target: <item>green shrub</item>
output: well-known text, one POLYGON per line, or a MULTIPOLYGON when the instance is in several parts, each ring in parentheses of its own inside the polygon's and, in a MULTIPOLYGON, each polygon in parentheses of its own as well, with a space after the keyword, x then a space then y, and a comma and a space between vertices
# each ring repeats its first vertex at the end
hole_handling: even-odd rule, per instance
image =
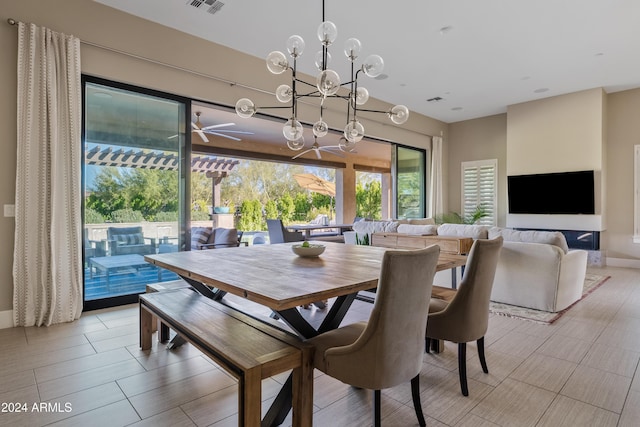
POLYGON ((276 202, 272 200, 269 200, 265 205, 265 210, 266 218, 270 219, 274 219, 279 217, 278 208, 276 202))
POLYGON ((262 206, 259 200, 246 200, 242 202, 240 209, 240 217, 238 221, 238 229, 244 231, 258 231, 266 228, 266 224, 263 218, 262 211, 262 206))
POLYGON ((101 214, 95 210, 90 208, 86 208, 85 211, 85 223, 88 224, 95 224, 104 223, 105 221, 105 217, 101 214))
POLYGON ((138 223, 144 221, 144 217, 140 211, 135 211, 131 209, 122 209, 111 212, 111 218, 112 222, 117 223, 138 223))
POLYGON ((192 211, 191 214, 191 220, 195 221, 199 221, 208 220, 210 219, 208 212, 207 212, 199 210, 197 211, 192 211))
POLYGON ((158 212, 155 217, 155 221, 160 222, 177 222, 179 217, 178 216, 178 212, 174 211, 169 211, 171 212, 158 212))

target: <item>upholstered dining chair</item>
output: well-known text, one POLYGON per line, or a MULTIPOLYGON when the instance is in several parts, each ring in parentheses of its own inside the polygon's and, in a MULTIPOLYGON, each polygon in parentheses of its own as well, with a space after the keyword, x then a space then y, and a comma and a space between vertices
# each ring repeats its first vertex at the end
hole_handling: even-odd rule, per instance
POLYGON ((422 348, 432 284, 440 249, 437 245, 413 251, 402 251, 388 250, 384 255, 378 283, 377 294, 368 322, 355 323, 323 333, 309 340, 315 347, 314 366, 328 375, 355 387, 374 390, 374 426, 380 426, 380 390, 410 381, 415 412, 421 426, 426 426, 420 402, 419 375, 423 361, 423 352, 422 348))
POLYGON ((446 299, 432 298, 430 303, 426 333, 425 349, 428 353, 431 339, 451 341, 458 344, 458 363, 461 391, 464 396, 468 396, 468 390, 466 374, 466 343, 476 340, 478 353, 483 372, 488 373, 484 350, 484 336, 487 330, 488 324, 490 296, 500 251, 503 243, 502 236, 491 240, 479 239, 474 242, 470 251, 462 280, 457 291, 447 304, 446 299))

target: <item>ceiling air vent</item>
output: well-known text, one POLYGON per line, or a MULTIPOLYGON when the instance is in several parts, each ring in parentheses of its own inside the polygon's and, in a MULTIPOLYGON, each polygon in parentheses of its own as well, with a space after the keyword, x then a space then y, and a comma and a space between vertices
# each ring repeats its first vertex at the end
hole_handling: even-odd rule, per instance
POLYGON ((193 7, 203 10, 211 14, 215 14, 224 6, 223 2, 216 0, 187 0, 186 4, 193 7))
POLYGON ((441 101, 444 99, 441 97, 437 96, 429 99, 427 99, 427 102, 436 102, 441 101))

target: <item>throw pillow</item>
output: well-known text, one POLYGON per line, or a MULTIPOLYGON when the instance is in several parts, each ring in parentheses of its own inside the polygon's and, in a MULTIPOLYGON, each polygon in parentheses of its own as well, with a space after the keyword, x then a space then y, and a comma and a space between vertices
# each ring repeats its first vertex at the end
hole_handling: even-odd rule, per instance
POLYGON ((211 229, 207 227, 193 227, 191 230, 191 249, 200 249, 202 245, 208 243, 211 233, 211 229))
POLYGON ((117 234, 114 236, 118 245, 133 245, 144 244, 144 238, 142 233, 134 233, 130 234, 117 234))
POLYGON ((237 228, 216 228, 213 233, 214 239, 213 243, 217 247, 233 247, 238 246, 237 228))

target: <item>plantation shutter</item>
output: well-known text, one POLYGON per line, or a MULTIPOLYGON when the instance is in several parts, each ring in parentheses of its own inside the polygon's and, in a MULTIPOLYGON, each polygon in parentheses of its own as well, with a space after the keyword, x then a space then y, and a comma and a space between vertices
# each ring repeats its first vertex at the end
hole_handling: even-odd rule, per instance
POLYGON ((476 224, 487 225, 496 225, 497 209, 497 159, 484 160, 467 162, 462 162, 462 214, 464 218, 471 218, 478 207, 482 207, 486 213, 486 216, 480 219, 476 224))

